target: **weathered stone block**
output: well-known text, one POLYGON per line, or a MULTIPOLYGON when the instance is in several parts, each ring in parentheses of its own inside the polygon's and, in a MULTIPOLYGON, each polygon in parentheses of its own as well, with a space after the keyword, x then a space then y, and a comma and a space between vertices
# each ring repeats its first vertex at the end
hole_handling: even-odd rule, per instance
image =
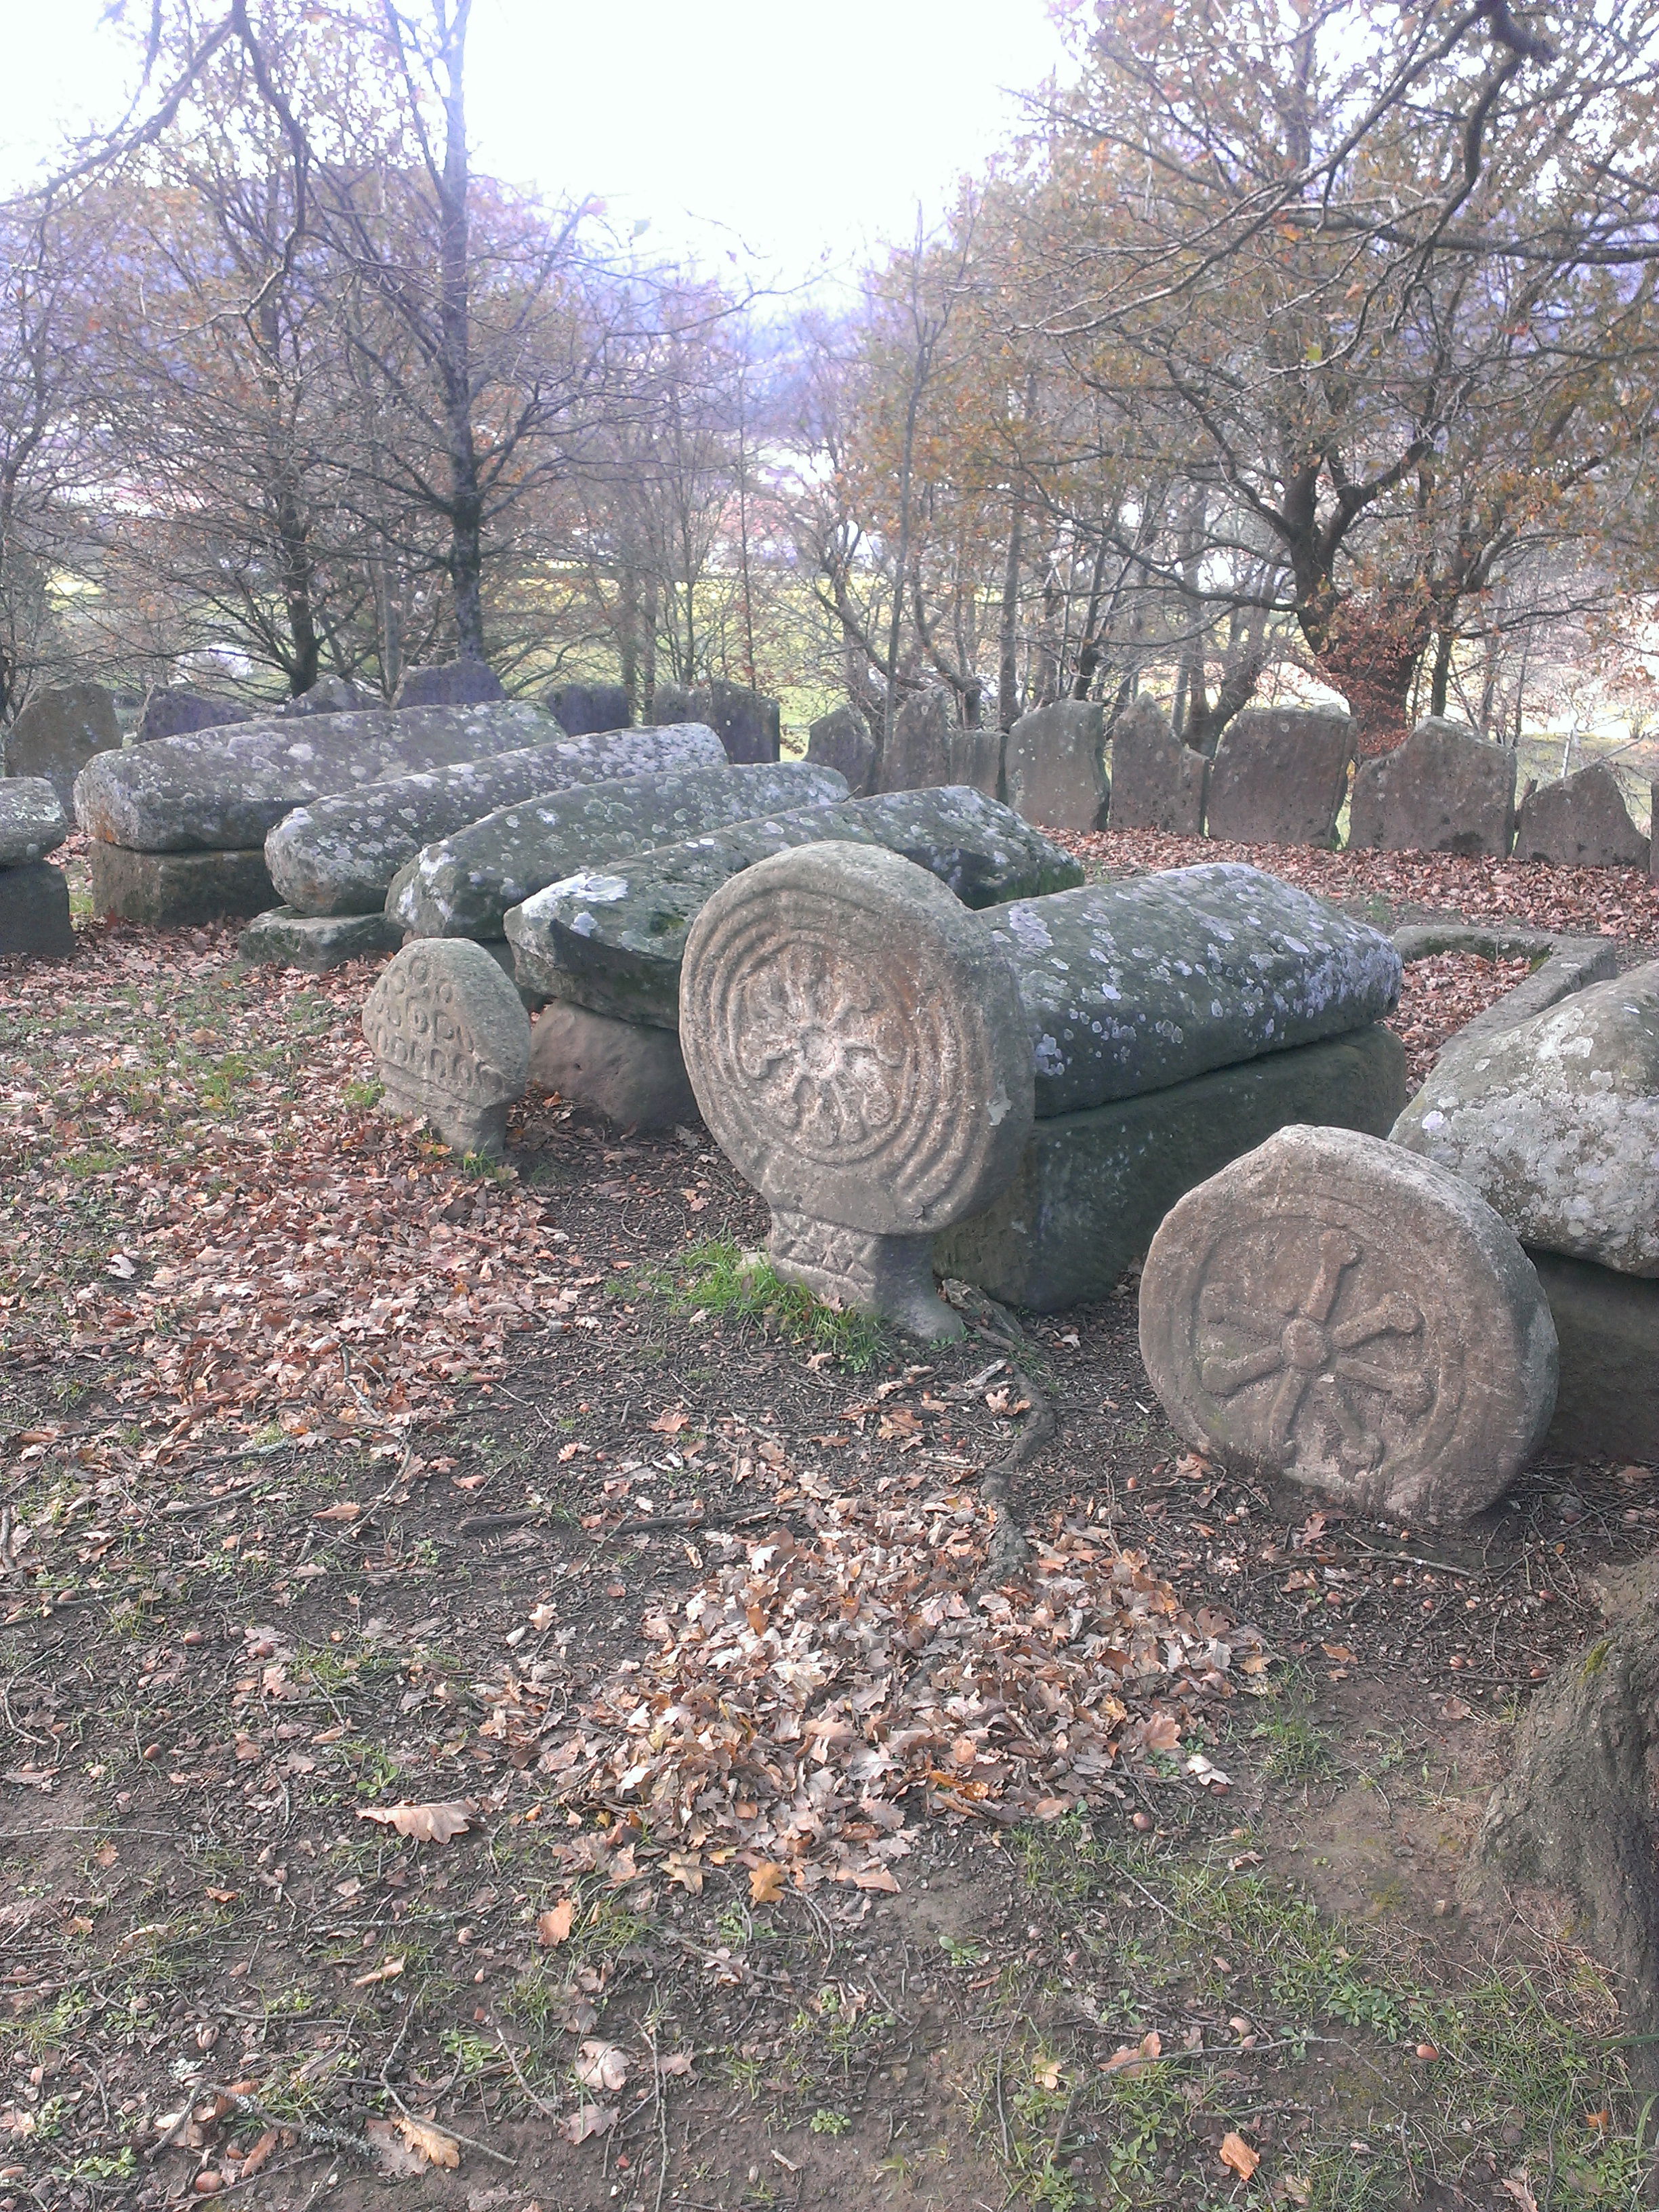
POLYGON ((393 883, 386 908, 416 935, 486 938, 501 935, 506 914, 550 883, 596 866, 775 809, 826 803, 846 796, 844 781, 832 771, 804 764, 784 763, 773 766, 693 768, 594 785, 501 809, 425 848, 393 883))
POLYGON ((844 703, 811 723, 805 757, 809 763, 833 769, 843 775, 854 797, 863 797, 871 792, 875 772, 876 744, 863 716, 850 703, 844 703))
POLYGON ((1205 794, 1209 763, 1206 757, 1184 744, 1174 735, 1164 711, 1148 697, 1139 696, 1128 704, 1114 729, 1110 744, 1110 823, 1115 829, 1142 829, 1188 836, 1201 835, 1204 824, 1205 794))
POLYGON ((1445 717, 1431 716, 1420 720, 1403 744, 1388 753, 1358 761, 1354 771, 1348 839, 1349 848, 1502 856, 1508 854, 1515 828, 1516 755, 1481 738, 1473 730, 1445 717))
POLYGON ((678 1020, 680 966, 688 930, 702 906, 721 884, 772 854, 812 843, 836 842, 881 846, 922 866, 973 908, 1077 884, 1080 865, 1006 808, 965 787, 894 793, 747 820, 686 842, 587 868, 535 894, 506 918, 520 981, 623 1019, 673 1028, 678 1020))
POLYGON ((394 708, 445 706, 456 707, 505 702, 507 695, 493 672, 481 660, 464 657, 453 661, 404 671, 392 700, 394 708))
POLYGON ((65 810, 70 809, 76 775, 94 756, 120 748, 121 736, 111 694, 96 684, 76 684, 46 690, 30 700, 4 737, 5 775, 49 781, 65 810))
POLYGON ((570 738, 621 730, 628 727, 632 720, 625 687, 571 682, 552 686, 543 696, 543 703, 570 738))
POLYGON ((19 775, 0 778, 0 866, 12 866, 40 860, 62 844, 69 833, 66 813, 56 789, 47 778, 19 775))
POLYGON ((1659 962, 1583 990, 1526 1022, 1444 1055, 1393 1129, 1394 1140, 1462 1176, 1491 1204, 1525 1243, 1636 1275, 1659 1276, 1659 962))
POLYGON ((1555 1413, 1547 1440, 1548 1449, 1577 1461, 1594 1456, 1659 1466, 1659 1281, 1623 1274, 1593 1263, 1531 1249, 1528 1255, 1550 1305, 1559 1343, 1559 1376, 1555 1413))
POLYGON ((940 1274, 969 1281, 1007 1304, 1043 1312, 1107 1297, 1131 1264, 1143 1256, 1163 1218, 1184 1194, 1289 1123, 1324 1124, 1386 1135, 1404 1097, 1404 1048, 1392 1031, 1378 1024, 1320 1042, 1276 1052, 1145 1094, 1036 1122, 1012 1182, 988 1207, 935 1240, 934 1262, 940 1274))
POLYGON ((0 957, 70 957, 76 950, 66 878, 62 870, 45 860, 0 868, 0 957))
POLYGON ((1429 1523, 1466 1520, 1499 1497, 1541 1444, 1554 1408, 1558 1370, 1556 1328, 1536 1275, 1511 1231, 1464 1182, 1382 1139, 1346 1130, 1289 1127, 1186 1194, 1164 1219, 1149 1249, 1140 1286, 1140 1342, 1146 1372, 1176 1433, 1233 1467, 1306 1485, 1363 1512, 1429 1523))
POLYGON ((185 687, 157 687, 152 688, 145 698, 135 735, 136 744, 191 732, 208 728, 232 726, 255 719, 255 709, 239 702, 198 693, 185 687))
POLYGON ((745 687, 717 679, 694 693, 691 720, 707 723, 716 730, 730 759, 738 764, 777 763, 781 751, 781 709, 779 702, 745 687))
POLYGON ((1008 803, 1029 822, 1065 830, 1086 832, 1105 827, 1110 790, 1103 761, 1103 709, 1095 702, 1060 700, 1025 714, 1014 723, 1006 738, 1004 768, 1008 803))
POLYGON ((1567 777, 1531 791, 1522 803, 1515 842, 1515 858, 1522 860, 1540 860, 1559 866, 1650 867, 1651 845, 1632 822, 1616 775, 1606 763, 1597 763, 1567 777))
POLYGON ((393 958, 368 995, 362 1014, 363 1033, 376 1057, 389 1111, 430 1122, 454 1151, 494 1156, 504 1147, 507 1107, 525 1094, 530 1062, 530 1019, 512 983, 483 947, 465 941, 409 945, 393 958))
POLYGON ((625 1128, 660 1131, 697 1122, 698 1110, 676 1035, 670 1030, 615 1018, 568 1001, 554 999, 538 1015, 531 1032, 531 1083, 558 1094, 568 1104, 604 1117, 625 1128))
POLYGON ((141 852, 94 839, 88 848, 94 908, 98 919, 120 919, 155 927, 185 927, 255 915, 276 903, 263 849, 162 853, 141 852))
POLYGON ((393 878, 424 847, 481 820, 505 805, 593 783, 622 781, 678 767, 721 766, 726 758, 717 735, 702 725, 616 731, 601 736, 553 737, 540 744, 477 760, 381 780, 322 799, 287 814, 265 840, 272 879, 289 904, 303 914, 342 914, 383 909, 393 878))
POLYGON ((290 720, 278 718, 169 738, 96 757, 76 780, 75 807, 82 829, 108 842, 152 852, 244 849, 258 845, 293 808, 387 777, 484 757, 553 738, 561 733, 538 708, 512 705, 412 708, 394 714, 377 710, 290 720))
POLYGON ((947 741, 951 722, 945 692, 933 690, 906 696, 896 707, 891 734, 878 769, 876 787, 881 793, 945 786, 950 780, 947 741))
POLYGON ((1322 710, 1276 708, 1245 710, 1226 727, 1210 769, 1206 802, 1206 831, 1214 839, 1252 844, 1333 847, 1354 750, 1354 726, 1349 717, 1322 710))
POLYGON ((1533 973, 1447 1039, 1438 1058, 1467 1049, 1519 1024, 1593 983, 1607 980, 1619 973, 1618 945, 1607 939, 1576 937, 1510 925, 1492 927, 1450 922, 1404 927, 1393 933, 1395 946, 1405 963, 1446 951, 1469 951, 1492 962, 1522 957, 1533 961, 1533 973))
POLYGON ((1168 1086, 1200 1073, 1368 1025, 1390 1011, 1400 991, 1401 963, 1389 939, 1273 877, 1237 862, 1212 862, 996 908, 981 920, 1015 975, 1035 1068, 1038 1115, 1045 1117, 1168 1086))
POLYGON ((403 931, 383 913, 319 916, 299 914, 289 906, 279 906, 258 915, 240 933, 238 948, 242 958, 252 964, 275 964, 321 974, 359 958, 379 957, 396 952, 403 943, 403 931))
POLYGON ((386 711, 384 701, 337 674, 327 673, 319 676, 308 691, 284 699, 276 711, 283 720, 374 709, 386 711))
POLYGON ((994 727, 980 727, 950 731, 947 735, 946 750, 949 786, 973 788, 988 799, 1000 800, 1004 793, 1004 733, 994 727))

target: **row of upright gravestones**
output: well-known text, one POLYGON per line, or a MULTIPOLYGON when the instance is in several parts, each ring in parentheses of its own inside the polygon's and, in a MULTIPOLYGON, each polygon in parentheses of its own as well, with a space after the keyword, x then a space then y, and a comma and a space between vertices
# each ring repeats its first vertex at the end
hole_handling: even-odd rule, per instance
MULTIPOLYGON (((1040 1310, 1105 1296, 1139 1255, 1147 1368, 1176 1426, 1236 1458, 1417 1519, 1452 1518, 1486 1504, 1546 1437, 1565 1449, 1659 1456, 1659 968, 1610 978, 1607 947, 1555 986, 1541 975, 1406 1103, 1401 1048, 1387 1027, 1401 967, 1390 941, 1256 869, 1218 862, 1100 885, 956 757, 963 781, 860 794, 822 724, 807 762, 779 762, 775 707, 732 686, 668 703, 678 718, 644 728, 572 729, 616 713, 615 701, 565 694, 543 709, 488 696, 489 672, 460 663, 398 708, 239 720, 88 750, 72 793, 103 910, 182 921, 283 896, 243 933, 245 954, 313 968, 392 952, 364 1009, 391 1109, 428 1120, 461 1151, 499 1150, 509 1108, 533 1082, 629 1127, 702 1120, 772 1208, 771 1256, 781 1273, 927 1335, 957 1327, 936 1273, 1040 1310)), ((1024 719, 1000 749, 996 782, 1032 812, 1057 806, 1062 733, 1085 722, 1066 702, 1024 719)), ((25 775, 0 784, 0 866, 40 870, 58 793, 25 775)), ((1115 736, 1113 799, 1194 776, 1152 716, 1133 714, 1115 736)), ((1500 750, 1433 723, 1354 781, 1354 818, 1412 795, 1401 760, 1500 750)), ((1270 714, 1278 783, 1312 747, 1340 754, 1322 714, 1270 714)), ((1218 836, 1243 802, 1223 749, 1198 776, 1200 816, 1218 836)), ((1436 801, 1444 841, 1468 839, 1473 800, 1436 801)), ((1103 788, 1097 738, 1073 747, 1103 788)), ((209 711, 160 694, 153 717, 209 711)))

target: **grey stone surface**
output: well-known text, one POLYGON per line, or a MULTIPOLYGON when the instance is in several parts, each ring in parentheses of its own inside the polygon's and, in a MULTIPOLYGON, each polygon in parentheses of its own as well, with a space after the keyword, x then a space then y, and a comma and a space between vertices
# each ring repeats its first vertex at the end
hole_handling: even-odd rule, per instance
POLYGON ((632 718, 624 686, 568 682, 550 687, 543 696, 543 702, 568 736, 574 737, 621 730, 629 726, 632 718))
POLYGON ((392 701, 393 708, 443 706, 455 707, 501 702, 507 696, 498 678, 483 661, 464 658, 441 664, 408 669, 402 676, 392 701))
POLYGON ((1012 963, 1030 1044, 1040 1116, 1066 1113, 1172 1085, 1207 1071, 1368 1025, 1389 1012, 1398 995, 1402 965, 1389 939, 1270 875, 1237 862, 1213 862, 999 907, 981 922, 1012 963))
POLYGON ((1173 734, 1166 713, 1152 699, 1142 695, 1130 702, 1115 726, 1110 741, 1110 821, 1114 829, 1144 829, 1192 836, 1202 834, 1208 762, 1205 756, 1185 745, 1173 734))
POLYGON ((384 701, 335 673, 320 674, 308 691, 284 700, 276 711, 285 719, 380 708, 384 711, 384 701))
POLYGON ((937 1292, 928 1242, 925 1237, 873 1234, 817 1218, 774 1208, 767 1249, 775 1273, 834 1304, 872 1313, 925 1341, 948 1341, 966 1334, 962 1317, 937 1292))
POLYGON ((1274 1053, 1146 1094, 1036 1122, 1012 1182, 988 1207, 939 1237, 933 1260, 939 1273, 975 1284, 1005 1303, 1042 1312, 1108 1297, 1130 1265, 1142 1257, 1164 1217, 1182 1194, 1290 1122, 1337 1126, 1385 1136, 1405 1097, 1405 1050, 1393 1031, 1378 1024, 1331 1040, 1274 1053))
POLYGON ((120 732, 111 693, 96 684, 77 684, 48 689, 30 700, 4 737, 5 775, 43 779, 49 781, 65 810, 70 807, 76 777, 90 759, 121 746, 120 732))
POLYGON ((537 893, 507 917, 520 979, 621 1018, 674 1027, 678 1018, 680 963, 690 927, 708 898, 728 878, 775 853, 806 844, 834 841, 883 846, 927 870, 972 908, 1074 885, 1082 878, 1079 865, 1008 809, 970 789, 947 787, 935 791, 893 793, 756 818, 642 854, 586 868, 537 893))
POLYGON ((1206 832, 1214 839, 1252 844, 1332 847, 1347 786, 1347 770, 1353 754, 1354 730, 1351 718, 1320 709, 1246 709, 1227 726, 1210 769, 1206 801, 1206 832))
POLYGON ((592 783, 635 777, 677 767, 720 767, 726 758, 717 735, 704 726, 691 724, 578 737, 553 736, 541 744, 469 762, 386 778, 317 800, 285 816, 265 840, 272 880, 285 900, 299 912, 322 915, 382 910, 393 878, 427 845, 452 835, 506 805, 592 783))
POLYGON ((254 721, 237 727, 188 733, 100 755, 83 769, 76 786, 76 817, 91 836, 141 851, 179 852, 247 848, 260 844, 285 813, 318 799, 386 777, 483 757, 554 738, 558 729, 538 708, 513 705, 441 707, 254 721))
POLYGON ((538 1014, 532 1030, 530 1071, 531 1083, 558 1094, 567 1103, 602 1116, 622 1127, 659 1132, 696 1122, 699 1113, 676 1035, 668 1030, 614 1018, 575 1004, 555 998, 538 1014))
POLYGON ((506 914, 537 891, 581 869, 620 859, 772 809, 826 803, 845 796, 844 781, 832 771, 802 764, 689 769, 589 787, 499 810, 452 836, 432 842, 394 881, 386 908, 416 935, 486 938, 501 934, 506 914))
POLYGON ((946 753, 949 785, 971 787, 990 799, 1003 799, 1005 737, 997 727, 983 726, 951 731, 947 733, 946 753))
POLYGON ((949 714, 945 692, 936 689, 907 695, 896 707, 891 736, 877 771, 876 787, 879 793, 940 787, 950 781, 948 753, 949 714))
POLYGON ((834 769, 844 776, 853 797, 863 797, 872 790, 875 772, 876 744, 863 715, 849 703, 844 702, 810 724, 805 758, 809 763, 834 769))
POLYGON ((1559 1376, 1555 1413, 1547 1440, 1549 1449, 1577 1460, 1597 1456, 1659 1466, 1659 1281, 1617 1273, 1593 1263, 1533 1249, 1528 1253, 1552 1310, 1559 1344, 1559 1376))
POLYGON ((1650 786, 1650 872, 1656 879, 1659 879, 1659 781, 1650 786))
POLYGON ((240 934, 238 949, 242 958, 252 964, 275 964, 321 974, 356 959, 393 954, 401 947, 404 932, 382 912, 324 916, 303 915, 287 906, 279 906, 256 915, 240 934))
POLYGON ((777 763, 781 750, 781 709, 778 702, 745 687, 718 679, 699 689, 693 696, 691 720, 707 723, 718 732, 730 759, 738 764, 777 763))
POLYGON ((1510 1229, 1460 1178, 1378 1138, 1341 1129, 1289 1127, 1183 1196, 1152 1239, 1140 1283, 1140 1346, 1147 1374, 1176 1433, 1231 1467, 1303 1483, 1360 1511, 1417 1522, 1458 1522, 1501 1496, 1540 1445, 1553 1413, 1559 1367, 1555 1326, 1536 1275, 1510 1229))
POLYGON ((1650 867, 1650 842, 1632 823, 1617 777, 1605 763, 1596 763, 1560 781, 1541 786, 1528 794, 1522 805, 1515 843, 1515 858, 1522 860, 1540 860, 1559 866, 1650 867))
POLYGON ((463 941, 408 945, 389 963, 364 1002, 362 1028, 378 1062, 388 1110, 430 1122, 454 1151, 495 1155, 504 1147, 507 1108, 525 1094, 530 1064, 530 1019, 511 982, 483 947, 463 941))
POLYGON ((1431 716, 1419 722, 1404 743, 1390 752, 1358 762, 1354 773, 1348 839, 1349 848, 1499 856, 1508 854, 1515 830, 1516 754, 1481 738, 1474 730, 1446 717, 1431 716))
POLYGON ((1080 832, 1105 827, 1110 790, 1103 759, 1103 710, 1097 703, 1066 699, 1040 708, 1020 717, 1008 732, 1003 764, 1007 802, 1027 821, 1049 827, 1080 832))
POLYGON ((1438 1059, 1514 1027, 1592 983, 1608 979, 1619 971, 1616 944, 1606 939, 1571 937, 1524 928, 1492 928, 1452 923, 1406 927, 1394 933, 1394 943, 1405 963, 1446 951, 1469 951, 1492 961, 1526 957, 1534 961, 1534 973, 1448 1039, 1438 1059))
POLYGON ((667 724, 702 719, 693 709, 694 692, 670 680, 662 680, 653 686, 649 710, 657 724, 667 724))
POLYGON ((41 859, 63 843, 69 832, 69 823, 58 792, 47 778, 17 775, 0 778, 0 866, 12 866, 41 859))
POLYGON ((100 919, 122 919, 151 927, 186 927, 218 920, 255 915, 277 902, 262 848, 176 853, 141 852, 94 839, 88 848, 94 915, 100 919))
POLYGON ((153 687, 145 698, 135 735, 135 742, 142 743, 158 738, 189 733, 206 728, 232 726, 255 719, 255 709, 233 700, 201 694, 185 687, 153 687))
POLYGON ((67 882, 63 871, 49 862, 40 860, 0 868, 0 956, 67 957, 76 951, 67 882))
POLYGON ((1394 1140, 1465 1178, 1526 1243, 1639 1276, 1659 1276, 1659 962, 1583 990, 1550 1010, 1471 1048, 1445 1055, 1395 1127, 1394 1140))

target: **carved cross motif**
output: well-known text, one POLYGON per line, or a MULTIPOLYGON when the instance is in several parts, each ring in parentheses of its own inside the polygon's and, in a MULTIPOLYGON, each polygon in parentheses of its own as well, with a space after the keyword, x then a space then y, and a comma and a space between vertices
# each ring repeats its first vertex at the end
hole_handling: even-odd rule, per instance
POLYGON ((1224 1285, 1206 1282, 1200 1294, 1200 1319, 1211 1328, 1236 1330, 1268 1341, 1240 1355, 1210 1348, 1200 1359, 1200 1377, 1205 1389, 1223 1399, 1275 1376, 1279 1377, 1267 1415, 1266 1443, 1282 1459, 1288 1455, 1299 1417, 1307 1407, 1327 1415, 1341 1436, 1343 1458, 1360 1470, 1375 1468, 1386 1449, 1384 1439, 1367 1423, 1360 1392, 1377 1393, 1410 1419, 1425 1413, 1434 1401, 1435 1384, 1425 1366, 1391 1368, 1362 1356, 1363 1348, 1389 1336, 1421 1336, 1425 1317, 1416 1303, 1400 1291, 1389 1291, 1364 1310, 1340 1322, 1333 1322, 1346 1273, 1364 1256, 1358 1240, 1344 1230, 1328 1228, 1319 1235, 1315 1279, 1294 1310, 1267 1313, 1231 1306, 1224 1285))

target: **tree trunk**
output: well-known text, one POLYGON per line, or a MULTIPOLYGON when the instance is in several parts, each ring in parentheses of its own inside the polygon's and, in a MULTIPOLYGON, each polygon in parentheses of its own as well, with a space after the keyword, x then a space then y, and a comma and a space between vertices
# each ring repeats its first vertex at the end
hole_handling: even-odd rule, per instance
POLYGON ((450 546, 447 559, 459 649, 462 658, 485 659, 482 599, 483 501, 472 417, 470 299, 470 177, 465 112, 465 45, 471 0, 457 0, 441 56, 445 76, 445 149, 439 197, 440 233, 439 313, 442 398, 450 479, 450 546))
POLYGON ((999 629, 998 726, 1005 732, 1011 729, 1018 714, 1018 589, 1023 553, 1024 505, 1017 494, 1012 502, 1003 577, 999 629))
POLYGON ((1450 631, 1442 631, 1437 635, 1432 667, 1430 711, 1432 715, 1443 716, 1446 712, 1449 678, 1451 673, 1454 636, 1450 631))

